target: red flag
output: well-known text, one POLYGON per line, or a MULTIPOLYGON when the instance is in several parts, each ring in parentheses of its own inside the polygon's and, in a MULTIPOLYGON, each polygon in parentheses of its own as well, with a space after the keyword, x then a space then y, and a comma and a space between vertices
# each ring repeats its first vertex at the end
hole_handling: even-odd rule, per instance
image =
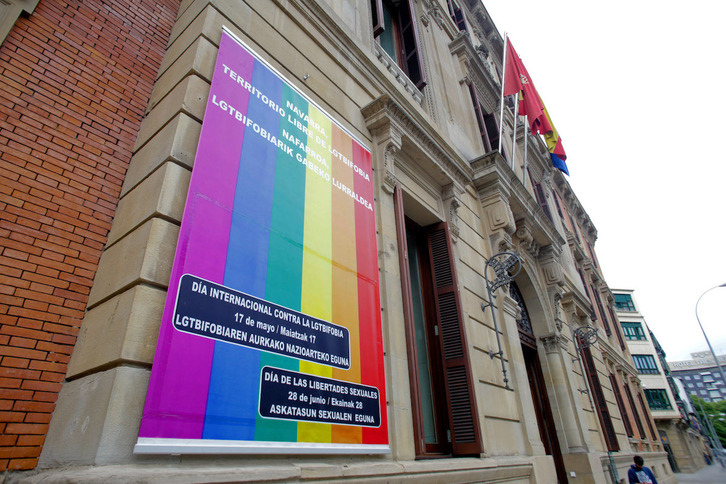
POLYGON ((503 95, 510 95, 520 93, 521 99, 519 107, 519 114, 527 116, 533 133, 544 134, 553 129, 544 113, 544 106, 537 92, 525 67, 515 50, 511 42, 507 38, 507 59, 505 69, 503 95))

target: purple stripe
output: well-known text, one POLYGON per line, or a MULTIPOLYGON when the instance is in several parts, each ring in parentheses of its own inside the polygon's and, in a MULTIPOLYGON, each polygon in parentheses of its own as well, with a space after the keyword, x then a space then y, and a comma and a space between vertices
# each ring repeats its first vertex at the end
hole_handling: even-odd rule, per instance
POLYGON ((223 110, 221 100, 243 113, 247 111, 249 92, 242 88, 223 66, 227 66, 240 77, 250 80, 254 64, 253 57, 237 48, 236 41, 223 33, 191 180, 161 327, 139 437, 199 439, 202 435, 214 346, 214 341, 176 331, 171 324, 179 279, 183 273, 189 273, 214 282, 223 283, 236 183, 244 131, 242 123, 230 114, 230 109, 223 110))

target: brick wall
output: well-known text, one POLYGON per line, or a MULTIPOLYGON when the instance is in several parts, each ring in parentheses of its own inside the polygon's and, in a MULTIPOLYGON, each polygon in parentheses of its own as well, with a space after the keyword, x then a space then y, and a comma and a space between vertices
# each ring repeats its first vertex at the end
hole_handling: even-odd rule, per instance
POLYGON ((42 0, 30 18, 20 18, 0 49, 0 471, 32 469, 36 464, 76 338, 102 249, 108 234, 135 139, 178 7, 179 0, 105 0, 76 1, 42 0))

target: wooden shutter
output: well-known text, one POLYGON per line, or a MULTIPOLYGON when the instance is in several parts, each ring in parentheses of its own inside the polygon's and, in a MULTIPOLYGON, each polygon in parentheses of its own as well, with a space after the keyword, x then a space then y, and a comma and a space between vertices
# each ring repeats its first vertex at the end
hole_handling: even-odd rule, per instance
POLYGON ((608 312, 610 316, 611 321, 613 321, 614 331, 618 340, 620 346, 622 350, 625 350, 626 346, 625 342, 622 335, 623 331, 622 327, 618 324, 618 320, 615 315, 610 305, 608 305, 608 312))
POLYGON ((481 138, 486 152, 490 152, 492 149, 486 127, 485 123, 484 112, 475 89, 472 82, 469 86, 470 96, 471 96, 480 136, 481 138))
POLYGON ((416 454, 421 455, 425 453, 426 446, 424 436, 425 434, 423 420, 420 414, 421 405, 419 376, 417 371, 418 359, 415 341, 415 336, 410 269, 408 262, 408 256, 406 233, 406 226, 401 185, 396 183, 393 196, 397 237, 402 290, 402 303, 405 322, 404 326, 407 342, 407 357, 411 392, 415 446, 416 454))
POLYGON ((592 355, 589 347, 585 347, 581 351, 586 372, 590 386, 591 395, 603 430, 607 447, 609 451, 619 451, 619 446, 607 405, 602 389, 592 355))
POLYGON ((455 455, 472 455, 481 453, 481 438, 467 344, 450 239, 447 224, 441 223, 427 228, 427 237, 434 287, 434 295, 439 339, 441 346, 441 356, 444 373, 446 395, 449 408, 452 450, 455 455))
POLYGON ((593 296, 597 305, 599 314, 606 332, 606 336, 610 336, 612 333, 609 322, 606 316, 600 297, 600 295, 592 285, 591 287, 593 294, 593 296))
POLYGON ((484 119, 485 127, 490 145, 492 150, 499 147, 499 128, 496 117, 490 113, 484 115, 484 119))
POLYGON ((373 33, 374 37, 379 36, 384 30, 384 24, 383 9, 382 0, 371 0, 371 9, 372 19, 373 33))
POLYGON ((457 28, 461 31, 467 31, 466 23, 464 19, 464 15, 462 10, 460 9, 462 8, 456 8, 454 11, 454 16, 453 18, 457 26, 457 28))
POLYGON ((466 24, 464 20, 464 15, 462 9, 451 0, 448 0, 448 8, 450 16, 460 31, 467 31, 466 24))
POLYGON ((617 380, 614 374, 610 374, 609 377, 611 384, 616 400, 617 405, 628 437, 633 437, 634 435, 631 423, 627 413, 617 380))
POLYGON ((650 416, 650 414, 641 393, 638 394, 638 399, 642 409, 644 417, 648 425, 651 437, 653 441, 656 441, 657 439, 650 416))
POLYGON ((530 180, 532 184, 536 199, 541 208, 550 221, 554 221, 551 212, 547 203, 545 194, 543 189, 540 183, 536 182, 531 174, 531 172, 527 169, 530 180))
POLYGON ((645 439, 646 437, 644 429, 632 395, 632 393, 628 385, 624 383, 624 389, 630 405, 639 433, 641 439, 645 439))
POLYGON ((416 18, 411 0, 403 0, 398 9, 399 21, 399 25, 401 29, 402 53, 403 66, 410 80, 416 85, 419 90, 423 89, 427 83, 424 67, 419 37, 415 20, 416 18))

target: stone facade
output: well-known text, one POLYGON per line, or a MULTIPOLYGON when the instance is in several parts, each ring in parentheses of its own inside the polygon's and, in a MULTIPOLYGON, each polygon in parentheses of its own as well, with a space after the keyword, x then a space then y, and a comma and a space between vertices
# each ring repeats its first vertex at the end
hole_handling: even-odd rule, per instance
POLYGON ((498 114, 499 80, 493 74, 502 70, 503 41, 480 1, 455 2, 462 10, 449 12, 449 2, 434 0, 410 1, 425 82, 394 61, 373 35, 371 8, 378 2, 303 0, 260 2, 183 0, 180 5, 134 145, 113 222, 84 305, 85 313, 36 471, 18 477, 19 481, 144 480, 232 481, 361 480, 368 482, 558 482, 602 483, 624 479, 634 453, 643 453, 661 483, 674 482, 613 309, 613 295, 603 278, 593 250, 597 232, 564 176, 552 168, 544 142, 531 136, 525 170, 521 124, 516 149, 511 144, 514 121, 510 108, 505 108, 502 155, 479 132, 474 101, 489 115, 498 114), (223 26, 241 39, 291 82, 372 149, 383 335, 390 451, 383 455, 230 455, 142 455, 133 453, 191 172, 223 26), (414 352, 407 320, 405 223, 424 228, 444 223, 453 255, 468 378, 471 382, 477 455, 460 455, 449 449, 429 460, 421 441, 414 352), (490 300, 487 291, 488 261, 502 251, 517 251, 522 268, 512 283, 499 288, 490 300))

